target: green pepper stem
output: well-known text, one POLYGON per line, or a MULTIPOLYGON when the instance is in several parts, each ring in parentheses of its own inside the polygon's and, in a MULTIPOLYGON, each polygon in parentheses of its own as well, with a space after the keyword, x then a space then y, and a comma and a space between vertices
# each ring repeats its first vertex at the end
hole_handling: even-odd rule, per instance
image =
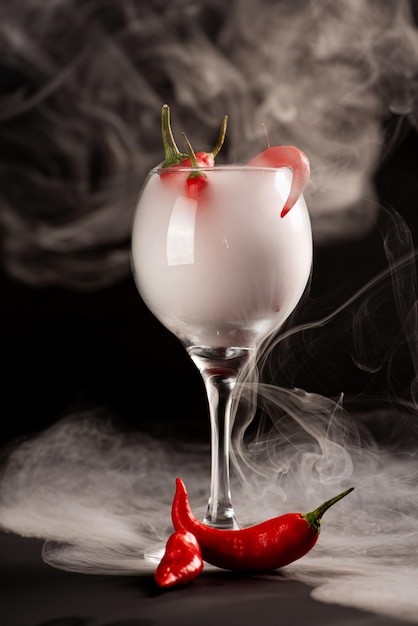
POLYGON ((188 157, 189 157, 192 167, 194 171, 190 172, 189 178, 195 178, 199 176, 206 178, 205 174, 199 170, 199 164, 198 166, 196 155, 192 146, 185 132, 182 133, 183 136, 185 149, 188 157))
POLYGON ((266 127, 264 123, 262 123, 262 125, 266 141, 266 149, 269 149, 271 146, 269 138, 266 127))
POLYGON ((176 144, 172 131, 170 117, 170 110, 168 105, 164 103, 161 113, 161 127, 164 155, 164 160, 163 167, 169 167, 180 163, 186 156, 180 152, 176 144))
POLYGON ((227 127, 228 117, 229 116, 225 115, 222 123, 219 136, 216 144, 210 154, 215 160, 215 158, 221 149, 224 143, 227 127))
POLYGON ((184 143, 185 150, 193 168, 198 168, 198 166, 195 152, 185 132, 182 132, 184 143))
POLYGON ((319 533, 320 531, 322 517, 327 510, 337 502, 353 491, 355 487, 351 487, 338 495, 326 501, 318 507, 313 511, 302 515, 311 527, 319 533))

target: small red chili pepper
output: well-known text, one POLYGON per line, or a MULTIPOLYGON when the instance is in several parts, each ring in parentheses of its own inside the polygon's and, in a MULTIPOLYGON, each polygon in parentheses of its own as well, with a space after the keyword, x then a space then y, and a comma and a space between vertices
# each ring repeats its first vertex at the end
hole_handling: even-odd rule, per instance
POLYGON ((354 489, 350 488, 326 502, 310 513, 289 513, 241 530, 223 530, 210 527, 197 520, 192 513, 188 500, 188 496, 183 480, 176 478, 176 490, 172 506, 172 519, 175 530, 187 530, 195 536, 200 546, 203 560, 218 567, 231 570, 264 571, 280 568, 300 558, 310 551, 316 543, 320 534, 321 519, 326 510, 354 489))
MULTIPOLYGON (((187 196, 194 199, 199 199, 207 186, 207 175, 199 169, 201 166, 197 160, 197 156, 194 152, 193 148, 185 133, 183 133, 184 143, 186 151, 189 156, 187 160, 190 165, 185 165, 185 167, 193 167, 193 172, 188 175, 185 185, 187 196)), ((209 153, 201 153, 209 157, 210 157, 209 153)), ((213 164, 209 166, 214 167, 214 159, 212 158, 213 164)))
POLYGON ((165 553, 157 567, 154 578, 159 586, 164 588, 171 587, 178 585, 184 585, 190 582, 200 574, 203 568, 203 562, 200 547, 196 539, 193 534, 185 530, 178 530, 173 533, 167 541, 165 553))
POLYGON ((308 158, 305 153, 293 146, 276 146, 269 147, 247 163, 248 166, 271 167, 288 167, 292 169, 293 175, 292 183, 288 198, 281 212, 281 217, 284 217, 290 210, 299 198, 307 184, 310 177, 310 163, 308 158))
POLYGON ((186 193, 187 197, 194 199, 198 199, 203 193, 207 186, 207 176, 203 173, 199 172, 196 174, 191 174, 187 177, 186 182, 186 193))
POLYGON ((199 152, 195 153, 187 137, 183 134, 186 151, 185 153, 181 153, 177 146, 172 132, 170 118, 170 110, 167 104, 163 104, 161 118, 162 137, 165 157, 162 167, 163 171, 159 173, 166 180, 171 180, 175 179, 178 183, 180 172, 176 171, 177 168, 193 168, 194 171, 187 176, 185 185, 187 196, 197 198, 206 186, 206 175, 198 169, 215 167, 215 159, 221 148, 225 139, 228 116, 224 117, 217 143, 211 152, 199 152))

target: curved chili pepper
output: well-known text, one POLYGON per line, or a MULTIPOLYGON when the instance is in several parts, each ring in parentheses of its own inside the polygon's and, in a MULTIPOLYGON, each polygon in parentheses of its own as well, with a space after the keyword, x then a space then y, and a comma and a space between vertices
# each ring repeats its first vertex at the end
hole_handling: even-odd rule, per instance
POLYGON ((308 158, 305 153, 293 146, 275 146, 267 148, 246 164, 250 166, 269 167, 289 167, 293 173, 293 177, 290 192, 281 212, 281 217, 284 217, 290 210, 299 198, 307 184, 310 177, 310 163, 308 158))
POLYGON ((241 530, 223 530, 210 527, 197 520, 192 513, 188 500, 188 496, 183 480, 176 478, 176 490, 172 506, 172 519, 175 530, 187 530, 195 536, 200 546, 203 560, 222 569, 259 571, 272 570, 282 567, 300 558, 310 551, 316 543, 320 534, 321 519, 326 510, 354 489, 350 488, 326 502, 310 513, 289 513, 241 530))
POLYGON ((188 583, 200 574, 203 568, 203 562, 200 547, 194 535, 188 531, 182 530, 177 530, 168 539, 165 552, 157 568, 154 576, 156 581, 159 586, 165 588, 177 585, 184 585, 188 583))

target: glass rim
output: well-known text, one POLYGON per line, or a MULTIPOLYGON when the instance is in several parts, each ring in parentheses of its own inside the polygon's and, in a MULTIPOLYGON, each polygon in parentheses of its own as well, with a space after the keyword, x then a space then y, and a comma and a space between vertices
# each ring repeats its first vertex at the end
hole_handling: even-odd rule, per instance
POLYGON ((218 171, 239 171, 278 172, 288 170, 292 170, 290 166, 273 167, 271 166, 257 166, 242 164, 223 164, 212 166, 193 167, 177 166, 163 167, 161 164, 152 168, 149 173, 151 174, 158 173, 195 173, 202 172, 202 173, 218 171))

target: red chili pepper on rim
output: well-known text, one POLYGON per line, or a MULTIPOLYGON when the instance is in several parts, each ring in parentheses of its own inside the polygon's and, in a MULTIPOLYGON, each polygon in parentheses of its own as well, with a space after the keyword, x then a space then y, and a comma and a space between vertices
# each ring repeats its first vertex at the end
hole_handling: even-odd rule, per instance
POLYGON ((350 488, 326 502, 310 513, 289 513, 241 530, 223 530, 210 527, 197 520, 192 513, 188 500, 188 496, 183 480, 176 478, 176 490, 172 506, 172 519, 175 530, 187 530, 195 536, 200 546, 203 560, 218 567, 231 570, 264 571, 280 568, 300 558, 310 551, 316 543, 320 534, 321 519, 326 510, 354 489, 350 488))
POLYGON ((170 110, 168 105, 164 104, 162 108, 161 119, 162 137, 165 157, 162 167, 163 171, 159 173, 164 179, 169 180, 174 178, 178 182, 180 172, 176 171, 179 168, 193 168, 194 171, 187 176, 186 181, 186 191, 188 196, 197 198, 206 186, 206 175, 198 168, 212 168, 215 164, 215 159, 221 148, 225 139, 228 117, 224 117, 217 143, 211 152, 204 152, 202 151, 195 153, 189 141, 183 132, 186 152, 182 154, 177 146, 172 132, 170 118, 170 110))
POLYGON ((200 574, 203 568, 203 562, 200 547, 196 539, 192 533, 184 530, 178 530, 173 533, 167 541, 165 553, 157 567, 154 578, 159 586, 164 588, 171 587, 178 585, 184 585, 190 582, 200 574))
MULTIPOLYGON (((183 133, 184 143, 187 153, 189 156, 187 160, 191 165, 185 165, 185 167, 193 167, 193 172, 188 175, 185 184, 187 196, 194 199, 198 199, 206 188, 207 186, 207 179, 206 174, 199 169, 202 165, 197 162, 197 156, 194 152, 193 148, 185 133, 183 133)), ((214 167, 214 158, 208 153, 200 153, 207 156, 209 161, 212 160, 213 164, 209 166, 214 167)))
POLYGON ((281 217, 284 217, 290 210, 299 198, 307 184, 310 177, 310 163, 308 158, 305 153, 293 146, 276 146, 269 147, 247 163, 248 166, 271 167, 277 168, 284 167, 292 169, 293 177, 289 195, 281 212, 281 217))

